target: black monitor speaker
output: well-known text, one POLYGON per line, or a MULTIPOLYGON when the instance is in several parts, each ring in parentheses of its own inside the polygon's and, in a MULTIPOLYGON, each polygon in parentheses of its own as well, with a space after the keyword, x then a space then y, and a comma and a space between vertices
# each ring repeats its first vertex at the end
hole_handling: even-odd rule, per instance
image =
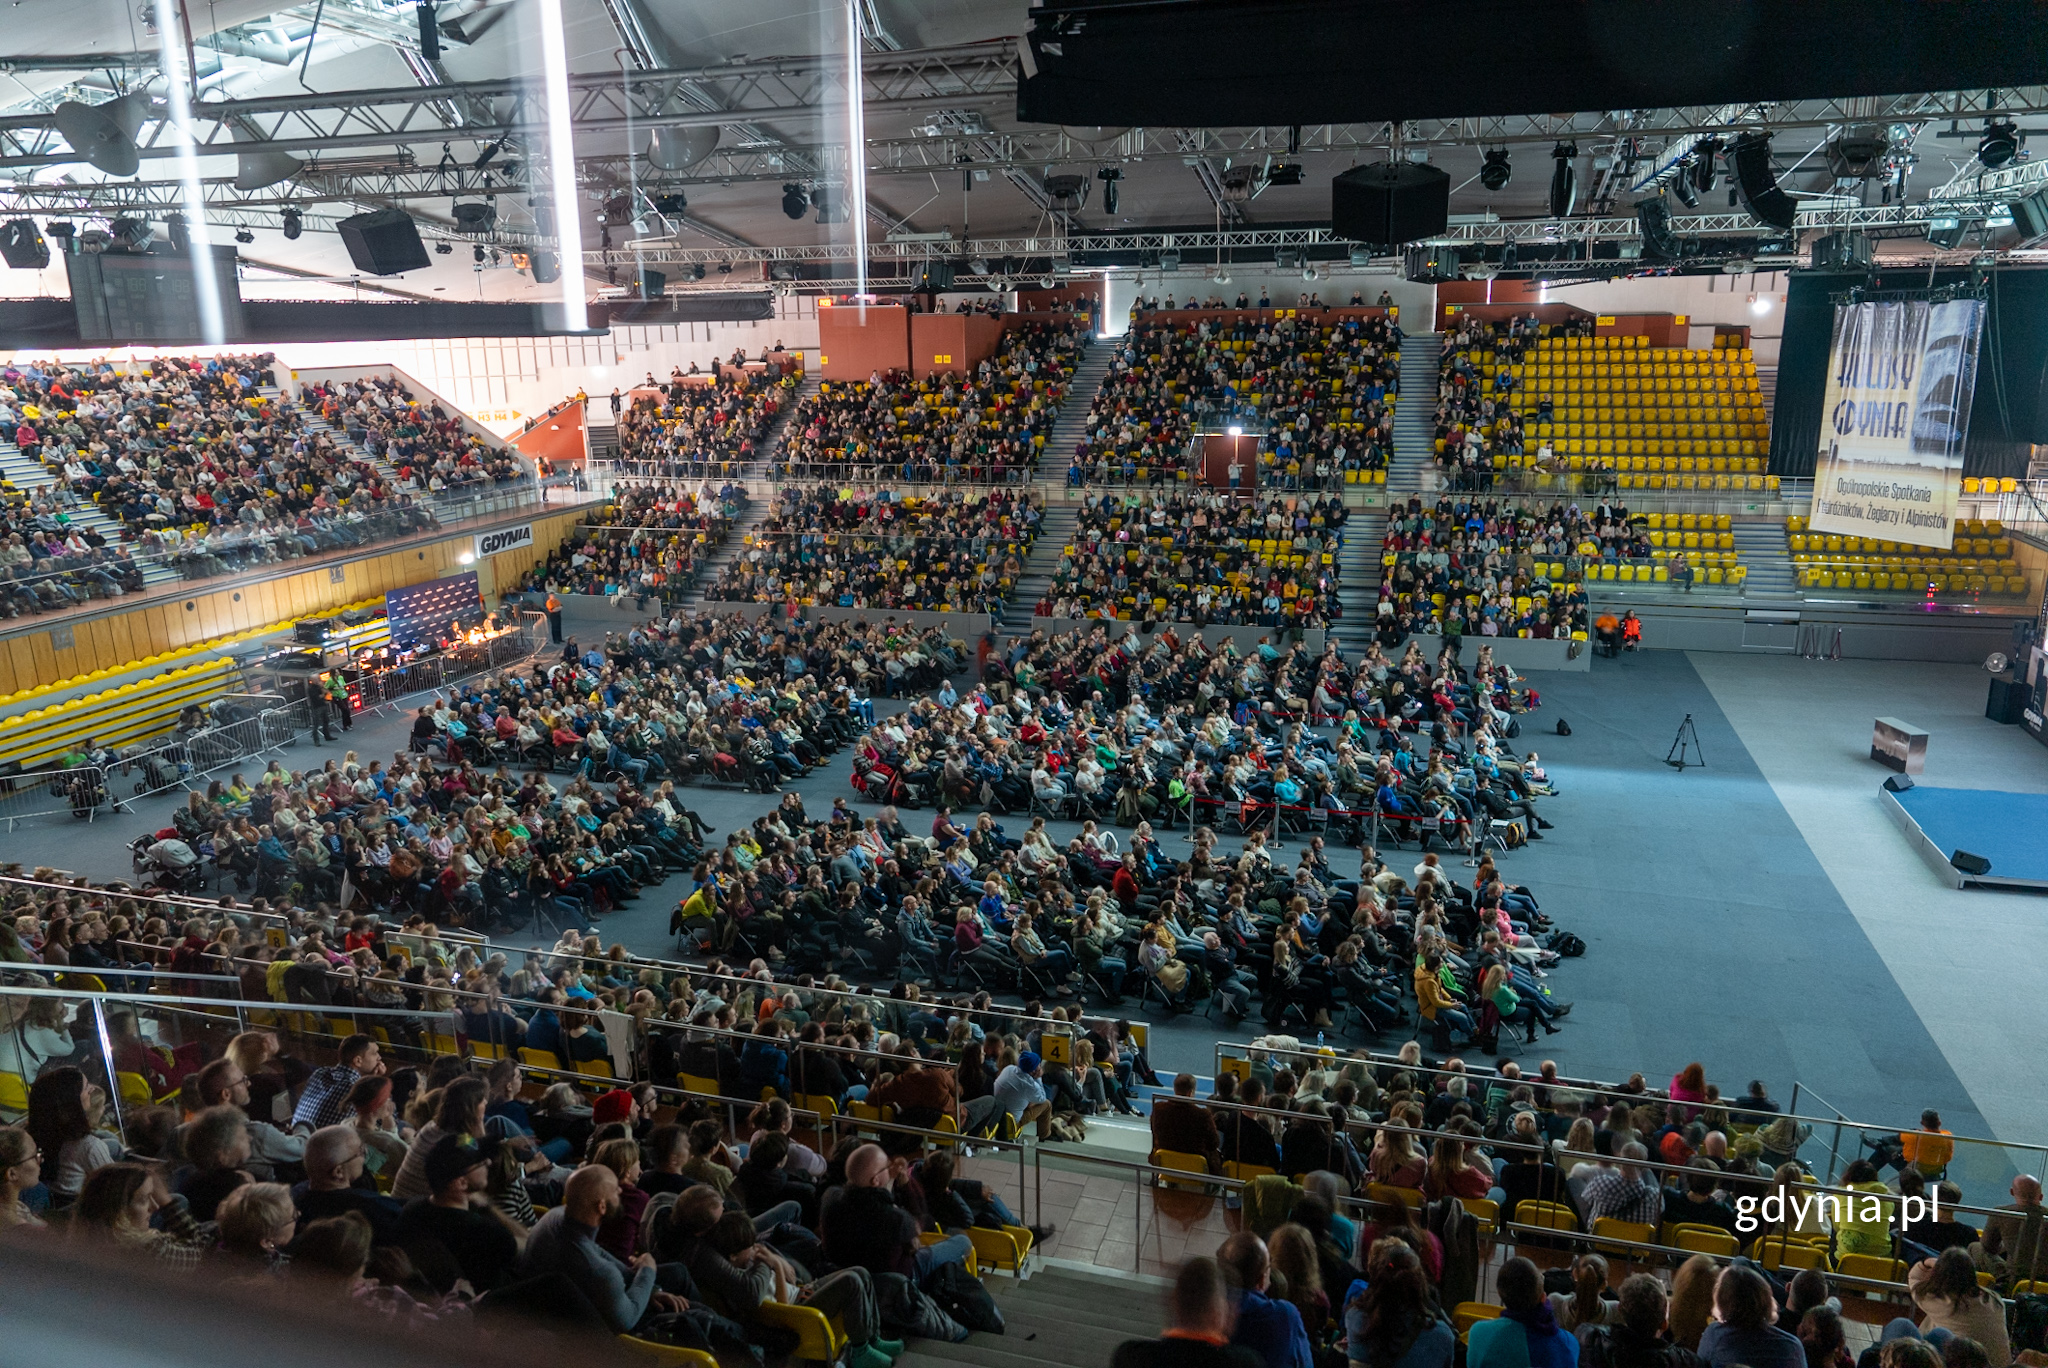
POLYGON ((665 292, 666 276, 664 272, 643 268, 639 273, 639 287, 641 298, 651 300, 661 298, 665 292))
POLYGON ((1895 793, 1911 790, 1914 786, 1914 782, 1910 777, 1903 775, 1894 775, 1886 779, 1883 786, 1886 791, 1895 793))
POLYGON ((1332 232, 1339 238, 1381 246, 1390 246, 1442 234, 1448 229, 1450 177, 1434 165, 1401 162, 1354 167, 1333 179, 1332 232))
POLYGON ((1991 870, 1991 863, 1985 858, 1957 848, 1952 854, 1950 860, 1951 866, 1962 873, 1974 876, 1983 876, 1991 870))
POLYGON ((354 265, 367 273, 382 276, 428 268, 430 257, 410 216, 398 209, 384 209, 343 219, 337 227, 354 265))
POLYGON ((2031 241, 2048 236, 2048 191, 2038 191, 2031 195, 2010 202, 2008 207, 2014 219, 2014 225, 2023 240, 2031 241))

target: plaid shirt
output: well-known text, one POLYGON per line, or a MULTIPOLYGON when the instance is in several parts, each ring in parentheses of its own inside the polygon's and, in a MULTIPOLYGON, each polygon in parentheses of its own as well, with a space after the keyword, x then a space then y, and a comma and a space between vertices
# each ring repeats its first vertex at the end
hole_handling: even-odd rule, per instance
POLYGON ((337 1124, 343 1119, 348 1095, 361 1076, 356 1070, 337 1064, 316 1069, 310 1077, 294 1111, 292 1127, 308 1126, 315 1130, 337 1124))
POLYGON ((1628 1178, 1616 1172, 1602 1175, 1588 1182, 1581 1197, 1580 1204, 1589 1228, 1599 1217, 1609 1217, 1634 1223, 1656 1226, 1661 1217, 1662 1193, 1656 1185, 1628 1178))

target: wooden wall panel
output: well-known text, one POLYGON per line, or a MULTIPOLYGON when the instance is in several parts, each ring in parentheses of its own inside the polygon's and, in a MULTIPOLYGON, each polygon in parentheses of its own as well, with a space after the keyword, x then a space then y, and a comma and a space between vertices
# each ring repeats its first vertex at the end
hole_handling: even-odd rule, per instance
MULTIPOLYGON (((38 623, 0 638, 0 694, 31 690, 95 671, 121 669, 141 660, 340 608, 408 585, 461 572, 460 557, 473 549, 472 534, 464 533, 424 547, 375 554, 344 564, 340 582, 330 580, 331 565, 270 579, 250 581, 76 623, 71 648, 55 650, 48 625, 38 623)), ((481 588, 491 600, 544 558, 586 515, 571 511, 534 518, 535 544, 477 566, 481 588)))

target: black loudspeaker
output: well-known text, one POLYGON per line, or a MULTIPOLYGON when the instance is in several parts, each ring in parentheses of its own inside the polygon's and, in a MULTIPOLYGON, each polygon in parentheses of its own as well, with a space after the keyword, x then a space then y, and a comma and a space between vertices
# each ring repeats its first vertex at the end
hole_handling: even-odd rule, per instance
POLYGON ((48 266, 51 258, 49 248, 33 221, 28 219, 17 219, 0 226, 0 255, 11 269, 41 269, 48 266))
POLYGON ((532 278, 536 283, 547 284, 557 282, 560 277, 560 261, 558 255, 552 250, 536 249, 528 255, 532 278))
POLYGON ((1990 681, 1985 717, 2000 724, 2017 725, 2021 720, 2028 696, 2028 687, 2023 681, 2001 676, 1993 676, 1990 681))
POLYGON ((2048 236, 2048 191, 2039 191, 2022 199, 2011 201, 2008 207, 2013 216, 2015 227, 2024 241, 2031 241, 2048 236))
POLYGON ((1953 852, 1950 858, 1951 866, 1962 873, 1975 876, 1987 874, 1991 868, 1991 863, 1983 857, 1958 849, 1953 852))
POLYGON ((1668 209, 1662 197, 1641 200, 1636 206, 1644 257, 1649 260, 1676 261, 1683 257, 1683 245, 1670 228, 1668 209))
POLYGON ((1778 186, 1771 160, 1770 137, 1764 133, 1747 133, 1737 138, 1729 155, 1741 201, 1751 215, 1765 224, 1789 231, 1795 226, 1797 210, 1795 202, 1778 186))
POLYGON ((651 300, 661 298, 665 292, 666 275, 662 272, 643 268, 639 274, 639 288, 642 299, 651 300))
POLYGON ((1403 162, 1354 167, 1333 179, 1332 232, 1339 238, 1380 246, 1391 246, 1444 233, 1448 227, 1450 179, 1447 173, 1430 165, 1403 162))
POLYGON ((384 209, 341 220, 337 227, 354 265, 367 273, 382 276, 428 268, 430 258, 411 217, 398 209, 384 209))
POLYGON ((1894 775, 1886 779, 1883 786, 1885 790, 1895 793, 1911 790, 1915 786, 1913 781, 1910 777, 1903 775, 1894 775))
POLYGON ((929 262, 920 266, 913 289, 920 293, 932 293, 950 290, 954 283, 955 268, 951 262, 929 262))

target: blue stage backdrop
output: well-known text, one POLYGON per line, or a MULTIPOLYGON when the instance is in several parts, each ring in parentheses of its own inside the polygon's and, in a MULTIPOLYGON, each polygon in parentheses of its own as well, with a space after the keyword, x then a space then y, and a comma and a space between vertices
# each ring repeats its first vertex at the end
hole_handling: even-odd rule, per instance
POLYGON ((402 647, 418 642, 438 639, 447 634, 451 623, 460 623, 466 626, 480 624, 484 616, 477 573, 472 571, 455 576, 430 581, 387 593, 385 597, 391 640, 402 647))

